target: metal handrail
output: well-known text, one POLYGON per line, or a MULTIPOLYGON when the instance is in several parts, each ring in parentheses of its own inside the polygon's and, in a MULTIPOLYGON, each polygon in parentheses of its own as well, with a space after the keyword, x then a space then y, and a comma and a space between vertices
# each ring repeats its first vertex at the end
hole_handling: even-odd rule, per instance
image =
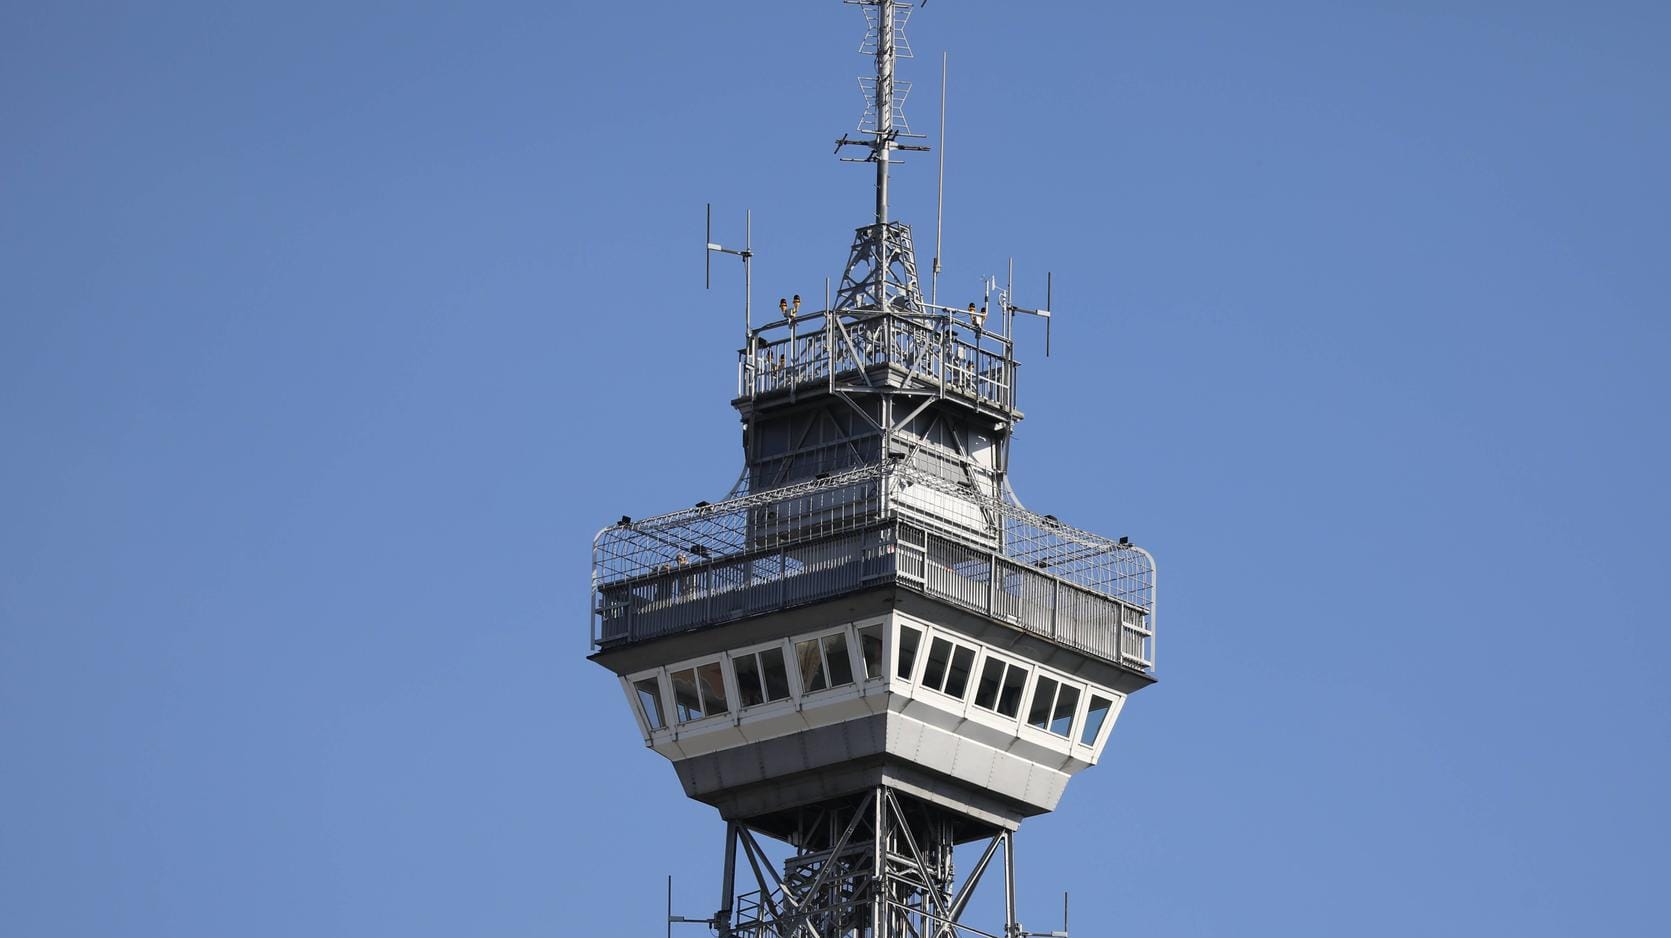
POLYGON ((1152 673, 1154 665, 1152 610, 1089 589, 1028 565, 1004 559, 998 550, 975 548, 894 518, 856 530, 597 585, 594 593, 592 638, 594 647, 644 641, 815 602, 878 585, 893 584, 975 611, 1087 654, 1145 673, 1152 673))
POLYGON ((769 324, 751 332, 748 346, 739 351, 738 398, 745 399, 834 380, 884 366, 903 372, 903 381, 916 381, 1007 410, 1014 410, 1013 365, 1010 340, 946 316, 910 316, 894 312, 856 314, 819 312, 769 324))

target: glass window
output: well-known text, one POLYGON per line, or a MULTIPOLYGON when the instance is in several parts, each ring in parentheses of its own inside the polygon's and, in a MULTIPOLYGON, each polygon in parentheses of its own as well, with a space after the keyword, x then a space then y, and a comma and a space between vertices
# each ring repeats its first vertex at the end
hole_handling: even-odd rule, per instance
POLYGON ((860 649, 866 679, 874 679, 882 676, 882 628, 879 624, 858 629, 860 649))
POLYGON ((1059 685, 1055 680, 1041 675, 1036 684, 1028 716, 1028 724, 1041 729, 1047 729, 1049 725, 1055 694, 1059 685))
POLYGON ((666 726, 659 681, 653 676, 635 682, 634 686, 639 704, 644 717, 651 730, 659 730, 666 726))
POLYGON ((938 690, 943 687, 947 668, 949 664, 953 647, 951 643, 941 638, 934 638, 925 666, 922 685, 938 690))
POLYGON ((898 677, 907 680, 911 679, 922 632, 916 629, 901 626, 900 633, 898 665, 896 671, 898 677))
POLYGON ((717 661, 670 673, 673 689, 675 717, 677 722, 684 723, 723 713, 729 709, 721 664, 717 661))
POLYGON ((961 700, 966 691, 974 661, 975 655, 974 649, 958 646, 954 652, 944 692, 961 700))
POLYGON ((1028 673, 1026 668, 1011 664, 1006 672, 997 708, 998 712, 1005 716, 1014 717, 1018 715, 1023 696, 1028 673))
POLYGON ((673 691, 676 721, 681 723, 699 719, 705 716, 698 690, 694 669, 687 669, 670 673, 673 691))
POLYGON ((853 683, 852 663, 849 656, 845 633, 838 633, 823 637, 823 648, 827 667, 829 684, 833 687, 853 683))
POLYGON ((1098 695, 1092 694, 1084 727, 1080 739, 1081 744, 1089 746, 1094 744, 1112 705, 1112 701, 1098 695))
POLYGON ((730 709, 727 699, 722 667, 719 661, 698 666, 696 671, 703 698, 704 713, 710 715, 722 713, 730 709))
POLYGON ((984 663, 974 702, 977 706, 990 710, 996 710, 1001 686, 1006 667, 1005 663, 997 659, 989 657, 984 663))
POLYGON ((824 689, 828 686, 824 675, 818 641, 814 639, 797 643, 796 650, 803 692, 809 693, 824 689))
POLYGON ((752 653, 743 655, 734 659, 734 668, 737 681, 740 704, 744 708, 763 703, 766 699, 762 684, 758 656, 752 653))
POLYGON ((767 702, 782 700, 790 696, 783 653, 778 647, 739 655, 734 658, 734 670, 737 680, 741 706, 745 708, 767 702))
POLYGON ((762 671, 765 681, 765 696, 768 701, 776 701, 790 698, 790 692, 782 648, 771 648, 758 653, 762 666, 762 671))
POLYGON ((1063 684, 1058 693, 1050 727, 1050 732, 1063 737, 1069 736, 1076 713, 1080 694, 1080 688, 1063 684))

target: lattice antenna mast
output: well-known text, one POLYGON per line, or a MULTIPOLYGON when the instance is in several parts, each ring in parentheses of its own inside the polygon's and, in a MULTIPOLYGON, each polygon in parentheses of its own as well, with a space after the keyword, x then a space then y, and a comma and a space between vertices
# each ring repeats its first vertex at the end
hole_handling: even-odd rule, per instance
MULTIPOLYGON (((874 57, 874 76, 859 80, 867 104, 855 139, 844 135, 837 143, 837 150, 847 146, 861 147, 868 151, 865 156, 846 160, 875 163, 875 197, 874 226, 863 256, 853 259, 868 263, 877 274, 868 286, 869 298, 879 310, 894 305, 890 292, 888 272, 900 251, 910 252, 908 233, 904 237, 905 244, 899 244, 890 215, 890 173, 894 151, 927 151, 930 147, 900 142, 904 138, 921 138, 911 133, 902 111, 911 83, 896 79, 897 59, 913 57, 903 30, 913 8, 900 0, 844 0, 846 4, 862 7, 869 25, 860 52, 874 57)), ((907 303, 920 305, 920 296, 907 297, 907 303)), ((914 256, 909 261, 914 282, 914 256)), ((906 292, 915 292, 913 282, 906 292)))

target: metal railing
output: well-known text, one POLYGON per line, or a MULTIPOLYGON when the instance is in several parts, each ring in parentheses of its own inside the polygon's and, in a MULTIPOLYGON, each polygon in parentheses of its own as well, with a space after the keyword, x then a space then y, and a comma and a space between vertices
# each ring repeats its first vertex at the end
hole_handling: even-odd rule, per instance
POLYGON ((605 529, 594 543, 592 639, 595 646, 638 642, 815 602, 878 585, 897 584, 1095 656, 1146 673, 1154 667, 1154 566, 1146 551, 1081 532, 1008 503, 981 503, 966 491, 957 495, 986 526, 985 533, 917 511, 901 510, 890 494, 909 485, 941 484, 899 467, 870 466, 847 473, 605 529))
POLYGON ((752 333, 750 347, 739 351, 739 399, 830 383, 861 384, 871 380, 871 370, 886 365, 894 373, 889 379, 901 385, 934 387, 1005 411, 1014 410, 1014 367, 1008 339, 941 316, 906 316, 894 313, 830 314, 819 312, 763 326, 752 333))

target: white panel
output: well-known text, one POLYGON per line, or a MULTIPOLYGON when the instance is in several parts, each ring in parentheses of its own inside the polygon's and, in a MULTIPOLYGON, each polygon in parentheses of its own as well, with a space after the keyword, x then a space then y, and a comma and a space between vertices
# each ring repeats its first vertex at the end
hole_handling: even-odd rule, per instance
POLYGON ((712 718, 713 725, 707 725, 705 721, 681 725, 678 735, 678 744, 683 757, 693 756, 741 745, 748 741, 741 731, 725 717, 712 718))
POLYGON ((992 775, 994 762, 1003 754, 993 748, 966 739, 960 739, 960 744, 957 748, 952 774, 956 777, 984 787, 992 775))
POLYGON ((987 781, 987 787, 994 791, 1017 798, 1023 797, 1026 791, 1030 767, 1027 762, 1006 754, 994 759, 991 772, 987 781))
POLYGON ((740 732, 747 741, 759 741, 795 733, 808 728, 808 724, 791 700, 755 706, 744 712, 738 719, 740 732))

